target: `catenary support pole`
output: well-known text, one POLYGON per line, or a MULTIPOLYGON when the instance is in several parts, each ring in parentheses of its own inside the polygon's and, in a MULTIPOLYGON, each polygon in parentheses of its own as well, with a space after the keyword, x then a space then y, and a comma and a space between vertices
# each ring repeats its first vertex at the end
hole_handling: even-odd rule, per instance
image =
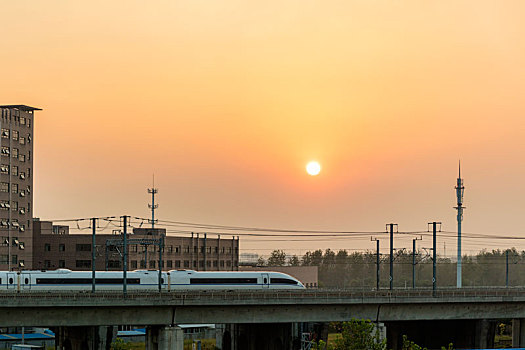
POLYGON ((380 286, 380 243, 378 238, 376 241, 376 290, 379 290, 380 286))
POLYGON ((433 228, 433 280, 432 278, 433 284, 433 294, 435 294, 436 290, 437 277, 436 274, 437 251, 436 237, 437 231, 437 222, 433 222, 432 224, 433 228))
POLYGON ((506 250, 506 280, 505 284, 508 289, 509 283, 509 252, 510 251, 506 250))
POLYGON ((127 293, 127 216, 123 216, 123 227, 124 225, 123 232, 123 262, 123 294, 126 295, 127 293))
POLYGON ((164 248, 164 235, 160 235, 159 244, 159 268, 158 281, 158 285, 159 293, 161 292, 162 286, 162 266, 163 268, 162 259, 162 252, 164 248))
POLYGON ((96 218, 92 218, 92 269, 92 293, 95 293, 96 285, 95 287, 96 279, 96 240, 95 236, 96 232, 96 218))
POLYGON ((393 290, 393 282, 394 276, 393 278, 394 273, 393 268, 393 264, 394 258, 393 253, 394 249, 393 244, 393 236, 394 224, 390 223, 392 224, 389 224, 390 232, 390 255, 389 259, 390 265, 389 286, 389 290, 393 290))

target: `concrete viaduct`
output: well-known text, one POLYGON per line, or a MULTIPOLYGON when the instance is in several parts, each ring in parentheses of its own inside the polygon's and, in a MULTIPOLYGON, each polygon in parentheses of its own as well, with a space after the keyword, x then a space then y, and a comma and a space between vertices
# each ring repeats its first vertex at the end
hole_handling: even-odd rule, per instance
POLYGON ((347 321, 353 318, 369 320, 386 325, 389 349, 397 349, 402 335, 406 334, 413 340, 433 349, 452 342, 457 347, 481 348, 491 346, 495 324, 494 320, 513 319, 513 346, 525 346, 525 289, 457 289, 432 291, 424 290, 370 291, 365 292, 309 290, 288 292, 256 291, 231 291, 140 293, 127 294, 102 292, 90 293, 46 293, 40 292, 0 293, 0 327, 29 326, 53 327, 57 335, 57 349, 102 349, 107 347, 115 325, 147 325, 147 349, 182 349, 182 331, 175 325, 189 323, 209 323, 237 325, 236 330, 230 330, 231 344, 229 339, 222 345, 223 349, 290 349, 292 342, 291 331, 294 323, 313 322, 347 321), (274 341, 268 339, 268 331, 279 336, 274 341), (250 342, 252 338, 264 339, 268 344, 264 345, 260 341, 250 342), (242 347, 235 342, 244 342, 242 347))

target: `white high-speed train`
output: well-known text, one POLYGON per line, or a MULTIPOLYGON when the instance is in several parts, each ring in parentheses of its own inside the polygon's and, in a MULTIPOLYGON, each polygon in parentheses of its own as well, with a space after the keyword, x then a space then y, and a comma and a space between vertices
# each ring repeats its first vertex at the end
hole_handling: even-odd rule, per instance
MULTIPOLYGON (((205 272, 190 270, 171 270, 161 273, 161 289, 166 291, 177 290, 220 290, 255 289, 282 290, 305 289, 304 285, 293 277, 283 273, 275 272, 224 272, 205 272)), ((26 271, 16 272, 0 271, 0 291, 90 291, 92 287, 92 271, 74 271, 67 269, 58 269, 49 271, 26 271)), ((159 280, 159 272, 152 270, 137 270, 127 272, 126 282, 128 291, 139 291, 158 290, 159 280)), ((96 290, 113 290, 117 291, 123 289, 123 271, 97 271, 95 277, 96 290)))

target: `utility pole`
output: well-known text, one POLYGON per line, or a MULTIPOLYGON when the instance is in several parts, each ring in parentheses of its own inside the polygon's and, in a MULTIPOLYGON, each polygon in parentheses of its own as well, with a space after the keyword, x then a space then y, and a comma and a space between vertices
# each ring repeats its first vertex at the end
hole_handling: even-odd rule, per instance
POLYGON ((153 187, 149 189, 148 190, 148 194, 149 192, 152 196, 152 203, 150 204, 148 204, 148 206, 151 210, 151 228, 153 229, 156 222, 155 219, 155 209, 157 209, 159 205, 155 204, 155 194, 158 193, 158 189, 156 187, 155 189, 154 180, 154 174, 153 176, 153 187))
POLYGON ((95 293, 96 269, 95 258, 96 260, 96 240, 95 236, 96 232, 96 218, 92 218, 92 293, 95 293))
POLYGON ((509 250, 507 249, 505 253, 506 253, 506 281, 505 285, 507 289, 509 285, 509 254, 509 250))
POLYGON ((123 236, 124 234, 123 241, 123 293, 125 297, 127 293, 127 216, 123 216, 123 236))
MULTIPOLYGON (((441 222, 431 222, 433 223, 429 223, 429 225, 432 224, 433 238, 433 258, 432 256, 433 264, 433 276, 432 280, 433 284, 433 295, 434 297, 436 292, 437 286, 436 265, 437 261, 437 224, 441 225, 441 222)), ((441 231, 441 226, 439 230, 441 231)))
POLYGON ((457 205, 455 208, 457 211, 457 228, 458 232, 457 255, 457 288, 462 288, 462 264, 461 241, 461 235, 462 231, 461 228, 463 217, 463 209, 466 209, 463 206, 463 200, 464 190, 463 179, 461 178, 460 163, 459 164, 459 173, 456 186, 457 205))
POLYGON ((371 236, 371 241, 376 241, 376 291, 379 291, 380 283, 380 246, 379 239, 377 238, 372 238, 371 236))
POLYGON ((390 284, 389 289, 393 291, 393 273, 394 275, 393 266, 393 260, 394 262, 393 251, 394 251, 393 242, 394 226, 397 226, 397 224, 389 223, 391 224, 387 224, 387 227, 389 227, 390 235, 390 277, 389 275, 390 284))
POLYGON ((418 240, 422 240, 422 237, 418 238, 416 237, 413 241, 412 261, 412 288, 415 289, 416 285, 416 268, 415 270, 416 264, 416 241, 418 240))

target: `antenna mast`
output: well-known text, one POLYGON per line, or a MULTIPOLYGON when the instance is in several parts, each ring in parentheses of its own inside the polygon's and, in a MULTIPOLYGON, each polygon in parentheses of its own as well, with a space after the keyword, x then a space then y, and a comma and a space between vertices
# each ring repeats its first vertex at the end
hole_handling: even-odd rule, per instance
POLYGON ((463 206, 463 201, 464 189, 463 180, 461 177, 461 173, 460 162, 459 164, 459 174, 457 180, 457 184, 455 188, 457 197, 457 207, 454 208, 457 210, 457 223, 458 237, 457 250, 458 248, 457 255, 457 288, 462 288, 462 269, 461 238, 461 225, 463 218, 463 209, 466 209, 463 206))
POLYGON ((153 176, 153 187, 148 189, 148 194, 149 192, 152 196, 152 200, 151 204, 148 204, 148 206, 151 210, 151 218, 150 222, 151 224, 151 228, 153 229, 156 222, 155 217, 155 209, 159 208, 157 204, 155 204, 155 194, 158 193, 158 189, 156 187, 155 189, 154 180, 154 174, 153 176))

